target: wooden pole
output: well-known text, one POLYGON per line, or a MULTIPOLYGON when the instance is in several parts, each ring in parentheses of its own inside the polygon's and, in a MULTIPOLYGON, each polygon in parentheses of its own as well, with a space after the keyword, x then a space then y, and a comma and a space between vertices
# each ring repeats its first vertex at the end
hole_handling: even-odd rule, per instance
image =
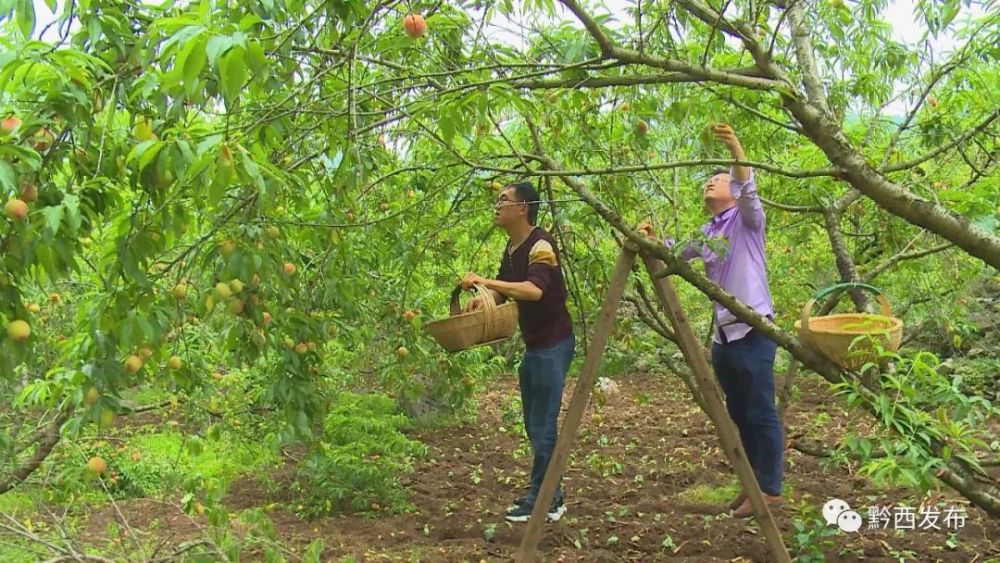
POLYGON ((616 316, 630 272, 635 261, 638 247, 628 242, 618 257, 613 275, 595 327, 593 336, 577 381, 573 396, 563 421, 552 456, 549 463, 525 533, 522 539, 516 560, 522 563, 534 561, 536 549, 542 535, 548 511, 569 456, 603 356, 608 338, 615 323, 616 316))
POLYGON ((751 466, 747 458, 734 423, 730 418, 723 402, 719 388, 701 346, 686 317, 677 294, 669 278, 661 275, 665 265, 659 259, 643 254, 643 260, 654 286, 656 294, 673 326, 682 354, 692 370, 696 383, 700 389, 710 417, 713 421, 723 450, 735 470, 744 491, 748 494, 757 522, 764 534, 774 562, 791 562, 780 532, 765 502, 751 466))

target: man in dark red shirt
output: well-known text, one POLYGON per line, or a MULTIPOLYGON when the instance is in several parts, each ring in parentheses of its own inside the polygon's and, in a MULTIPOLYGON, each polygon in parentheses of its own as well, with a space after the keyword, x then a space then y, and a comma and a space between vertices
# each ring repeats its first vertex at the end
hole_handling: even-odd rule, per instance
MULTIPOLYGON (((516 499, 505 515, 508 521, 523 522, 529 519, 557 439, 557 425, 565 378, 574 354, 575 342, 571 318, 566 307, 567 291, 561 268, 559 253, 554 238, 535 225, 539 203, 538 193, 530 183, 523 182, 507 186, 500 194, 495 209, 494 223, 508 232, 509 240, 502 257, 497 279, 485 279, 470 271, 461 282, 465 290, 480 282, 490 290, 498 304, 511 297, 518 305, 519 325, 526 348, 519 369, 519 381, 524 422, 534 456, 529 493, 516 499)), ((548 520, 558 521, 566 511, 561 484, 548 511, 548 520)), ((472 310, 483 306, 481 295, 469 301, 467 309, 472 310)))

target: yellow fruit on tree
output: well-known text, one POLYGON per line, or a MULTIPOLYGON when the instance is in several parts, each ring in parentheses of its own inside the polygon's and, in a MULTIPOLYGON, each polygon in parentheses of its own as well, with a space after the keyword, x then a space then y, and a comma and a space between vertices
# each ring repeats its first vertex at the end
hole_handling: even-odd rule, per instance
POLYGON ((100 419, 100 423, 101 427, 106 428, 110 427, 114 421, 115 414, 112 410, 106 409, 101 412, 100 419))
POLYGON ((172 356, 168 359, 167 366, 169 370, 176 371, 182 369, 183 365, 183 362, 181 358, 177 356, 172 356))
POLYGON ((229 303, 229 308, 232 313, 237 315, 241 314, 244 310, 245 306, 245 302, 243 300, 235 299, 229 303))
POLYGON ((405 359, 409 354, 409 350, 405 347, 401 346, 396 350, 397 356, 401 359, 405 359))
POLYGON ((25 320, 14 320, 7 324, 7 334, 9 338, 15 342, 22 342, 26 340, 30 337, 31 331, 30 325, 25 320))
POLYGON ((280 236, 280 229, 276 226, 273 225, 268 227, 267 233, 270 238, 275 239, 280 236))
POLYGON ((172 291, 173 296, 178 299, 181 300, 185 299, 187 294, 187 285, 182 283, 174 287, 172 291))
POLYGON ((227 284, 222 282, 218 282, 215 287, 215 291, 218 296, 223 299, 229 299, 232 295, 232 291, 231 287, 227 284))
POLYGON ((152 357, 154 352, 150 347, 144 347, 140 350, 139 354, 143 360, 143 361, 147 360, 152 357))
POLYGON ((100 457, 97 456, 90 458, 87 464, 87 469, 91 472, 97 474, 104 474, 107 470, 107 465, 105 461, 100 457))
POLYGON ((227 240, 220 244, 220 251, 224 257, 228 257, 234 253, 237 247, 236 241, 231 240, 227 240))
POLYGON ((241 293, 243 291, 244 285, 242 281, 238 279, 235 279, 229 282, 229 286, 232 291, 232 293, 237 294, 241 293))
POLYGON ((100 397, 100 393, 96 386, 91 386, 87 391, 84 397, 84 403, 89 406, 94 404, 98 401, 100 397))
POLYGON ((20 199, 15 198, 8 201, 5 207, 7 215, 14 221, 22 221, 27 217, 29 212, 27 203, 20 199))
POLYGON ((264 312, 262 315, 262 320, 264 325, 267 326, 272 322, 272 317, 269 312, 264 312))
POLYGON ((300 342, 300 343, 296 345, 294 349, 296 353, 301 354, 305 354, 308 350, 308 344, 304 342, 300 342))
POLYGON ((282 271, 286 276, 292 276, 296 271, 296 266, 290 262, 286 262, 283 266, 282 271))
POLYGON ((33 313, 39 313, 41 309, 39 305, 35 303, 32 303, 27 306, 28 310, 33 313))
POLYGON ((131 355, 125 360, 124 365, 126 371, 133 374, 138 372, 142 368, 143 364, 143 360, 139 356, 135 355, 131 355))
POLYGON ((283 340, 283 345, 284 345, 286 349, 290 350, 294 349, 296 345, 293 339, 289 337, 285 337, 283 340))

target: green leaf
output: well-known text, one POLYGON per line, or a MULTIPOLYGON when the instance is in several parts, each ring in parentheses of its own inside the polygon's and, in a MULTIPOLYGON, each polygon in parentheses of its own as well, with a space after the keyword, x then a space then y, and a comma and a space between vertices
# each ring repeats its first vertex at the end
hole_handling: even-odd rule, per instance
POLYGON ((25 38, 30 38, 33 33, 35 25, 35 12, 33 0, 18 0, 18 4, 16 8, 16 20, 17 24, 25 38))
POLYGON ((63 200, 62 205, 67 212, 67 219, 70 227, 73 232, 78 231, 82 224, 82 216, 79 209, 80 200, 78 195, 74 194, 67 194, 63 200))
POLYGON ((182 69, 183 82, 186 93, 190 96, 194 94, 199 84, 198 77, 205 65, 207 60, 205 45, 205 41, 201 38, 192 41, 182 52, 178 58, 178 63, 182 69))
POLYGON ((452 144, 456 133, 457 125, 457 121, 450 107, 446 105, 442 105, 439 116, 439 125, 442 137, 447 144, 452 144))
POLYGON ((58 205, 56 206, 50 206, 42 209, 42 213, 45 217, 46 226, 53 235, 58 233, 60 224, 63 216, 63 205, 58 205))
POLYGON ((149 139, 138 144, 131 150, 126 158, 126 162, 132 162, 139 161, 139 172, 155 158, 156 154, 162 147, 162 142, 156 139, 149 139), (151 151, 153 155, 147 158, 143 158, 152 147, 157 147, 151 151))
POLYGON ((242 90, 247 80, 247 70, 244 58, 245 49, 239 48, 234 48, 222 58, 220 69, 220 77, 223 88, 223 93, 227 108, 232 109, 242 90))
POLYGON ((13 192, 17 191, 15 172, 8 162, 4 160, 0 160, 0 183, 4 187, 13 192))

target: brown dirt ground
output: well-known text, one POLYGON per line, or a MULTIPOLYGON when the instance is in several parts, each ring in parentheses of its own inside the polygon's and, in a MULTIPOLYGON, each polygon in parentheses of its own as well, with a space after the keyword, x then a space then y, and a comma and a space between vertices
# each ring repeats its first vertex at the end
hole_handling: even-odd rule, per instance
MULTIPOLYGON (((591 401, 565 480, 569 513, 558 523, 548 525, 540 549, 544 561, 639 561, 742 562, 770 560, 764 541, 754 523, 722 516, 718 501, 710 503, 697 491, 729 485, 734 482, 707 417, 694 406, 677 380, 660 376, 634 376, 618 379, 621 391, 599 408, 591 401), (604 462, 620 464, 619 473, 603 477, 586 460, 596 453, 604 462)), ((338 561, 352 555, 358 561, 512 561, 526 525, 504 522, 503 511, 526 481, 531 457, 512 455, 523 442, 509 429, 503 428, 503 402, 516 395, 516 380, 506 377, 481 396, 478 423, 462 427, 415 432, 429 447, 429 454, 403 482, 410 491, 415 513, 368 518, 352 515, 305 521, 290 510, 294 501, 286 489, 277 491, 249 475, 233 483, 224 504, 233 512, 278 502, 278 509, 268 513, 283 544, 299 552, 319 536, 327 542, 323 561, 338 561)), ((1000 523, 947 490, 934 497, 941 506, 966 506, 969 520, 957 534, 957 548, 946 547, 949 531, 862 530, 857 534, 834 534, 834 548, 825 550, 825 561, 1000 561, 1000 523)), ((790 488, 785 508, 775 513, 781 530, 789 532, 796 505, 807 504, 818 510, 829 498, 845 499, 867 520, 867 506, 918 505, 905 489, 879 487, 843 466, 835 467, 791 448, 787 452, 786 481, 790 488)), ((867 427, 867 415, 847 413, 820 381, 801 379, 801 397, 788 411, 792 436, 810 430, 808 438, 833 444, 847 430, 867 427)), ((151 531, 160 540, 172 544, 198 537, 207 526, 203 517, 190 518, 175 507, 145 498, 118 503, 133 529, 151 531)), ((86 521, 84 537, 102 545, 107 524, 117 517, 110 507, 93 513, 86 521)), ((293 474, 291 461, 274 478, 287 484, 293 474)), ((247 560, 263 560, 260 550, 246 552, 247 560)), ((571 382, 565 392, 564 409, 574 390, 571 382)))

